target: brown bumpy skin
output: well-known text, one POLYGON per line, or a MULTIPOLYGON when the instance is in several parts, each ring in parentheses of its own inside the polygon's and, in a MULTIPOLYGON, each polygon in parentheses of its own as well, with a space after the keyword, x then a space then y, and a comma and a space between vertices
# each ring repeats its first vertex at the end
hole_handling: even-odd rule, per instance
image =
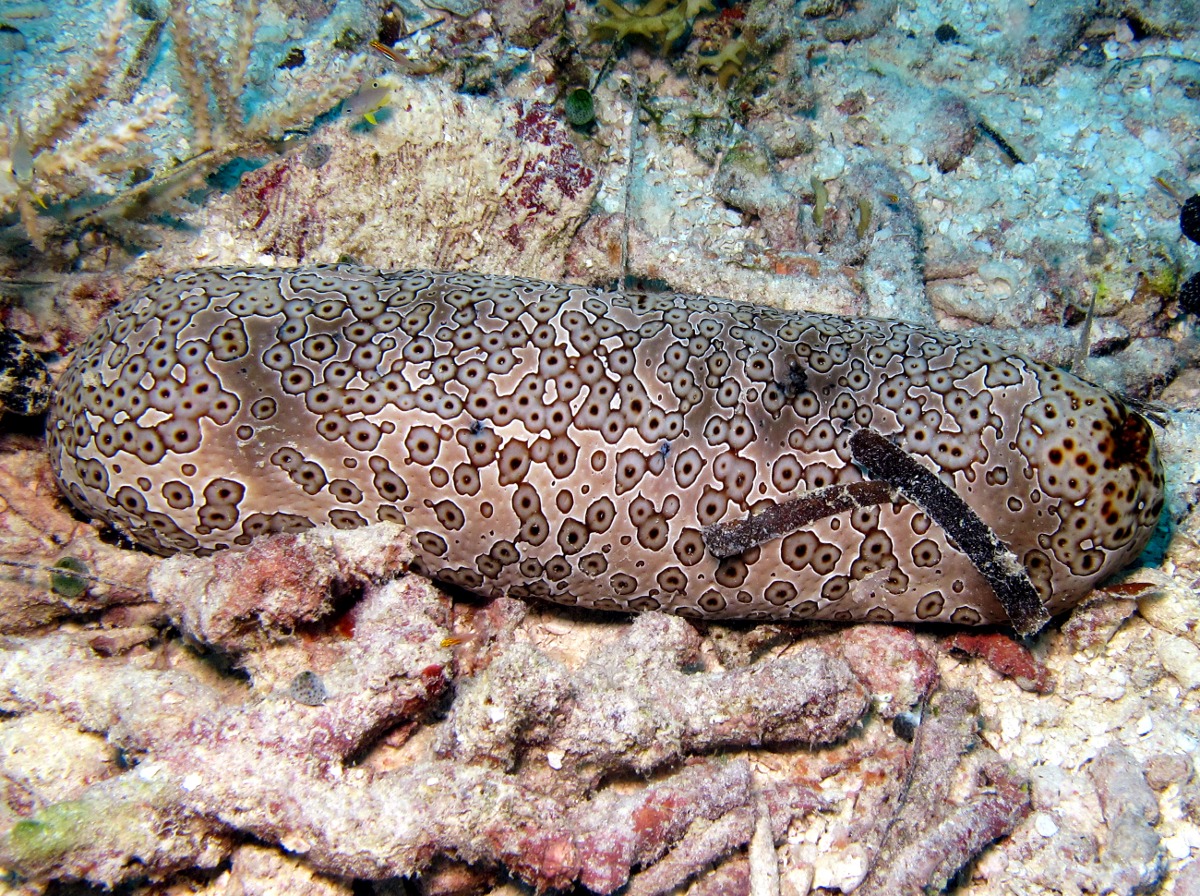
POLYGON ((156 283, 114 310, 76 354, 55 393, 47 432, 52 461, 64 491, 80 509, 110 522, 156 552, 207 551, 246 544, 256 535, 328 523, 347 528, 393 519, 415 531, 425 572, 484 595, 507 594, 612 610, 662 609, 693 616, 760 619, 929 620, 974 624, 1006 620, 987 581, 927 513, 904 499, 834 513, 721 562, 707 551, 700 532, 829 485, 863 480, 847 442, 857 429, 879 432, 941 477, 1016 555, 1050 613, 1065 609, 1140 553, 1155 526, 1163 501, 1163 477, 1149 425, 1112 395, 1069 375, 986 344, 907 323, 790 313, 707 297, 627 294, 511 278, 330 266, 295 269, 216 269, 184 272, 156 283))

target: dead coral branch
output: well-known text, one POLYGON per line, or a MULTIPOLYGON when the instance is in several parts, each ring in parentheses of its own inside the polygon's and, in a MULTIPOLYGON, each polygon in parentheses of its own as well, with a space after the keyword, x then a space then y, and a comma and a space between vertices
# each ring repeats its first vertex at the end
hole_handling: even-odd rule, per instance
POLYGON ((991 842, 1010 833, 1030 810, 1029 782, 980 741, 978 734, 978 703, 973 693, 948 689, 935 695, 918 729, 911 768, 898 813, 887 821, 882 847, 865 881, 855 892, 864 896, 891 896, 896 893, 941 892, 961 867, 991 842))
MULTIPOLYGON (((303 857, 310 868, 346 877, 381 878, 418 873, 439 856, 506 869, 542 889, 582 885, 609 894, 669 853, 675 863, 660 874, 666 880, 685 880, 691 855, 713 862, 744 844, 756 800, 747 759, 697 759, 696 753, 774 743, 819 743, 844 737, 864 713, 868 697, 843 662, 811 647, 730 672, 683 673, 698 657, 700 637, 684 619, 650 614, 615 630, 611 639, 573 670, 517 637, 507 622, 492 640, 484 674, 460 684, 447 721, 404 744, 406 760, 346 762, 363 754, 386 728, 416 736, 431 705, 448 694, 454 666, 450 602, 427 581, 410 573, 394 579, 407 553, 396 526, 350 532, 326 529, 262 540, 246 553, 167 561, 153 577, 153 597, 193 642, 222 644, 251 678, 215 677, 211 667, 175 649, 172 662, 147 651, 112 657, 96 651, 91 633, 64 630, 38 638, 12 638, 0 648, 0 710, 19 715, 42 714, 104 737, 140 764, 96 783, 86 781, 70 800, 36 797, 0 831, 0 864, 38 881, 75 878, 110 886, 138 877, 162 878, 183 867, 211 867, 247 836, 303 857), (344 609, 331 596, 361 586, 363 597, 344 609), (321 682, 319 700, 295 688, 299 679, 321 682), (646 783, 628 781, 628 772, 656 776, 646 783)), ((780 795, 780 818, 793 817, 820 804, 809 791, 780 795)), ((525 608, 514 600, 478 618, 518 620, 525 608)), ((12 760, 0 754, 0 777, 12 760)))

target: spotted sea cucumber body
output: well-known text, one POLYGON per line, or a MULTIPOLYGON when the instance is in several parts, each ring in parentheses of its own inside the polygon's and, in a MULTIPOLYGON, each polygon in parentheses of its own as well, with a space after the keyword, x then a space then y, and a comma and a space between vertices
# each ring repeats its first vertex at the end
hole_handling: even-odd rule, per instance
POLYGON ((847 443, 856 429, 870 427, 940 476, 1016 554, 1050 612, 1066 608, 1142 551, 1162 507, 1163 479, 1149 425, 1110 394, 1059 371, 978 342, 907 323, 800 314, 701 296, 626 294, 512 278, 332 266, 296 269, 208 269, 165 278, 116 308, 77 352, 55 393, 47 432, 54 470, 72 502, 160 553, 245 545, 256 535, 328 523, 349 529, 382 519, 402 522, 415 532, 424 571, 470 590, 617 610, 655 608, 708 617, 933 620, 972 624, 1005 620, 1005 612, 973 563, 921 508, 902 499, 836 513, 723 561, 706 552, 703 527, 741 518, 824 486, 864 479, 847 443))

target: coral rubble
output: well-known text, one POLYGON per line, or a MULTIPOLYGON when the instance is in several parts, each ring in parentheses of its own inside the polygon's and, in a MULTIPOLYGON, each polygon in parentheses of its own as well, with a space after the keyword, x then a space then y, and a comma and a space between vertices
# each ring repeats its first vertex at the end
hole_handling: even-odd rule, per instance
MULTIPOLYGON (((482 865, 500 865, 542 888, 580 883, 603 894, 624 886, 632 870, 670 856, 657 877, 671 882, 691 873, 697 854, 718 860, 747 842, 757 808, 748 760, 686 757, 762 744, 824 744, 846 735, 862 716, 867 695, 844 662, 815 646, 733 671, 692 672, 702 643, 694 629, 681 619, 648 614, 622 627, 574 669, 514 635, 512 612, 477 675, 457 681, 452 646, 467 637, 452 633, 451 603, 420 576, 399 574, 407 560, 398 528, 383 525, 364 534, 321 529, 263 540, 243 554, 164 562, 150 582, 154 603, 195 645, 222 652, 246 671, 248 682, 217 675, 198 654, 144 650, 117 657, 97 651, 86 633, 63 631, 9 641, 0 660, 4 709, 102 734, 134 764, 61 792, 32 783, 26 818, 11 814, 0 856, 7 866, 35 879, 78 878, 112 886, 134 874, 154 877, 222 861, 246 834, 301 855, 311 868, 339 875, 375 878, 419 872, 439 854, 482 865), (322 682, 323 701, 299 700, 290 682, 305 671, 322 682), (387 750, 408 752, 406 759, 362 758, 385 729, 393 731, 387 750), (429 712, 453 690, 448 717, 422 733, 429 712), (604 785, 605 780, 629 772, 652 776, 638 787, 604 785), (349 607, 333 606, 333 594, 358 590, 349 607)), ((803 786, 771 790, 779 819, 817 808, 820 798, 803 786)), ((643 876, 638 892, 657 892, 643 876)))
POLYGON ((232 263, 269 256, 282 260, 331 262, 345 256, 376 267, 476 268, 481 271, 553 278, 561 276, 563 252, 595 195, 596 177, 548 106, 537 103, 504 103, 459 95, 441 85, 405 79, 394 83, 387 117, 366 131, 343 120, 322 132, 323 161, 316 166, 306 153, 294 153, 244 176, 234 192, 213 202, 206 214, 210 234, 246 231, 250 243, 236 255, 228 244, 202 238, 188 247, 207 263, 232 263), (496 237, 488 243, 481 242, 480 227, 496 237))

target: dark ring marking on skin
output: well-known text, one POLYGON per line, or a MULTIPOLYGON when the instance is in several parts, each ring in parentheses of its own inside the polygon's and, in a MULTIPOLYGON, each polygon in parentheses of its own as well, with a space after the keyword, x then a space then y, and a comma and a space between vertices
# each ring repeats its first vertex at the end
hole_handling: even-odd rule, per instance
POLYGON ((862 481, 833 485, 813 490, 798 498, 777 504, 743 519, 704 527, 701 532, 706 548, 716 558, 723 560, 792 533, 815 521, 854 509, 898 501, 900 494, 885 481, 862 481))
POLYGON ((998 535, 982 521, 966 502, 932 472, 885 437, 869 429, 860 429, 851 435, 849 442, 853 458, 872 478, 887 483, 927 513, 969 558, 979 572, 991 585, 1015 630, 1022 635, 1031 635, 1039 631, 1050 618, 1024 566, 998 535))
MULTIPOLYGON (((110 312, 77 350, 55 389, 45 431, 54 472, 70 502, 160 554, 241 548, 267 533, 388 521, 409 527, 423 572, 486 596, 543 597, 575 606, 614 610, 660 609, 703 618, 929 621, 968 625, 1007 623, 1009 615, 976 564, 930 513, 896 490, 887 469, 871 478, 854 463, 848 436, 866 427, 939 476, 1019 557, 1050 615, 1075 606, 1096 583, 1132 562, 1152 535, 1164 501, 1164 477, 1150 425, 1116 397, 1069 374, 971 338, 908 323, 782 311, 714 297, 614 292, 503 276, 334 266, 185 270, 157 280, 110 312), (724 544, 702 532, 720 523, 724 544)), ((983 538, 981 554, 996 555, 996 545, 983 538)))

